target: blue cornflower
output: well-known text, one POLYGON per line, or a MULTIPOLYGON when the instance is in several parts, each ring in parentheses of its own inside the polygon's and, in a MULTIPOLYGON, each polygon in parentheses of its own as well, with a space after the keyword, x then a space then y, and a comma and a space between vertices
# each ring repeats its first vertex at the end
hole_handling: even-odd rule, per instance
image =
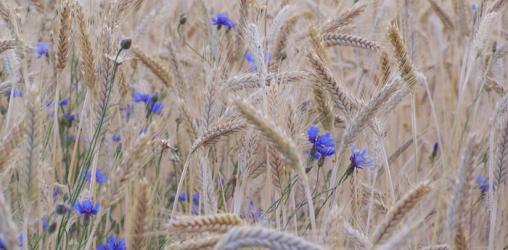
POLYGON ((48 231, 49 227, 49 217, 46 215, 44 215, 42 219, 42 228, 44 231, 48 231))
POLYGON ((76 116, 70 113, 66 112, 64 112, 64 116, 68 122, 71 122, 75 120, 76 118, 76 116))
POLYGON ((50 108, 52 104, 52 101, 47 100, 44 102, 44 106, 47 108, 50 108))
POLYGON ((319 136, 319 128, 313 124, 307 130, 307 135, 309 140, 313 145, 312 149, 309 151, 309 155, 311 155, 313 159, 323 159, 329 156, 332 156, 335 152, 335 143, 330 133, 326 133, 319 136))
MULTIPOLYGON (((23 95, 23 93, 19 90, 18 89, 14 89, 13 91, 12 89, 12 96, 15 97, 22 97, 23 95)), ((9 91, 5 93, 5 96, 9 97, 11 96, 11 92, 9 91)))
POLYGON ((351 147, 351 153, 350 160, 351 168, 356 168, 361 169, 372 165, 372 161, 368 159, 368 153, 367 149, 365 149, 357 150, 354 144, 351 147))
POLYGON ((258 208, 255 207, 253 200, 249 200, 249 214, 252 219, 254 222, 259 221, 262 217, 262 210, 258 208))
POLYGON ((158 101, 158 96, 154 94, 147 94, 135 91, 133 95, 134 101, 140 103, 138 102, 142 102, 145 103, 147 110, 148 114, 160 114, 162 110, 164 104, 160 101, 158 101))
MULTIPOLYGON (((249 64, 251 69, 253 70, 257 70, 256 62, 255 61, 252 55, 253 54, 247 53, 246 52, 245 59, 249 64)), ((271 54, 269 52, 265 52, 264 57, 264 59, 266 63, 270 61, 271 57, 271 54)))
POLYGON ((148 109, 150 113, 159 114, 161 113, 163 107, 163 103, 159 101, 153 102, 154 101, 150 101, 146 104, 148 105, 148 109))
POLYGON ((192 212, 193 215, 197 215, 199 212, 199 203, 200 197, 198 192, 195 192, 192 199, 193 203, 192 212))
MULTIPOLYGON (((108 178, 101 169, 97 168, 95 174, 96 172, 95 177, 96 175, 95 179, 98 184, 102 184, 106 182, 108 178)), ((85 174, 85 181, 90 182, 91 180, 91 172, 89 169, 85 174)))
POLYGON ((315 144, 314 145, 317 153, 318 151, 322 156, 326 157, 327 156, 332 156, 335 152, 335 143, 330 133, 326 133, 318 137, 315 144))
POLYGON ((135 91, 133 94, 133 98, 136 103, 140 102, 144 102, 146 103, 153 97, 149 94, 147 94, 135 91))
POLYGON ((18 245, 21 247, 23 247, 25 239, 23 232, 22 234, 21 232, 18 236, 18 245))
POLYGON ((39 58, 43 56, 48 56, 49 45, 47 43, 43 42, 38 42, 36 46, 36 52, 37 58, 39 58))
POLYGON ((0 240, 0 250, 7 250, 6 244, 5 243, 1 238, 0 240))
POLYGON ((84 217, 89 217, 97 214, 99 210, 100 206, 99 203, 93 204, 92 200, 88 199, 86 199, 81 203, 78 201, 77 200, 74 206, 75 210, 82 215, 86 216, 84 217))
POLYGON ((482 194, 488 192, 491 186, 493 187, 493 190, 495 190, 495 184, 491 184, 484 178, 485 177, 481 175, 476 178, 476 182, 482 193, 482 194))
POLYGON ((314 144, 315 143, 317 138, 319 134, 319 129, 316 125, 312 124, 307 130, 307 135, 310 142, 314 144))
POLYGON ((112 140, 115 142, 120 142, 121 140, 121 136, 119 134, 116 134, 112 135, 112 140))
POLYGON ((54 201, 56 201, 58 198, 60 194, 60 191, 58 187, 56 186, 54 186, 53 191, 53 195, 52 193, 54 201))
POLYGON ((125 239, 116 238, 113 234, 109 236, 107 240, 107 243, 101 244, 97 247, 97 250, 125 250, 126 248, 126 243, 125 239))
POLYGON ((65 106, 69 104, 69 99, 67 98, 63 98, 65 99, 61 99, 58 104, 61 106, 65 106))
POLYGON ((234 26, 234 25, 233 21, 229 19, 227 15, 224 13, 218 13, 218 14, 214 16, 211 20, 212 25, 218 26, 217 27, 217 29, 219 29, 223 26, 225 26, 229 29, 233 28, 234 26))

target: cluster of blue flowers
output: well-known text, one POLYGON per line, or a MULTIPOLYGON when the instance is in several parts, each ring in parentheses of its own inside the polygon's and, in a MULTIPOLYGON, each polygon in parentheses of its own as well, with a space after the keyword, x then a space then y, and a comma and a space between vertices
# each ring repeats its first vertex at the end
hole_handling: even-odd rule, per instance
POLYGON ((319 128, 315 125, 311 125, 307 130, 307 135, 309 140, 313 145, 309 153, 313 159, 319 159, 323 160, 327 157, 335 154, 335 143, 330 133, 326 133, 319 136, 319 128))
POLYGON ((108 238, 106 243, 100 244, 98 245, 97 250, 125 250, 126 248, 126 243, 125 239, 116 238, 115 235, 110 235, 108 238))
MULTIPOLYGON (((19 247, 23 247, 25 239, 24 235, 21 232, 18 236, 18 245, 19 247)), ((5 242, 0 238, 0 250, 7 250, 7 247, 5 242)))
MULTIPOLYGON (((195 215, 199 214, 199 203, 200 197, 199 192, 195 192, 193 195, 192 200, 192 214, 195 215)), ((188 198, 187 194, 183 193, 180 193, 178 196, 178 201, 182 202, 188 200, 188 198)), ((174 194, 172 200, 174 200, 174 194)))
POLYGON ((135 91, 133 95, 134 102, 139 103, 145 103, 147 112, 147 116, 149 116, 152 114, 160 114, 163 108, 163 104, 159 99, 158 95, 155 94, 143 93, 135 91))

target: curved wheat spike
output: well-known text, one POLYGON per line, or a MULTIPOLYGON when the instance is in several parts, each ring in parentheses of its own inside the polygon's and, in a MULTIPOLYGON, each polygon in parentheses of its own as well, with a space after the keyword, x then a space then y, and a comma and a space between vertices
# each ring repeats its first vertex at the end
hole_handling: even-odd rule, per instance
POLYGON ((308 203, 311 223, 314 233, 316 233, 315 213, 309 182, 298 151, 293 141, 283 133, 281 129, 270 120, 258 112, 250 105, 239 99, 232 101, 242 115, 260 131, 264 134, 267 139, 274 144, 275 148, 285 156, 287 162, 299 175, 303 182, 306 198, 308 203))
POLYGON ((447 245, 445 244, 442 244, 438 245, 428 246, 421 249, 422 250, 448 250, 452 249, 447 245))
POLYGON ((410 211, 431 191, 431 187, 429 182, 424 182, 408 193, 391 208, 388 212, 384 220, 376 229, 371 238, 373 245, 376 245, 383 242, 383 240, 387 239, 393 232, 395 228, 410 211))
POLYGON ((0 54, 7 50, 15 48, 15 47, 17 44, 16 40, 8 39, 10 40, 0 40, 0 54))
POLYGON ((337 45, 342 46, 349 46, 367 49, 376 51, 382 49, 376 42, 368 40, 364 38, 357 36, 347 34, 337 33, 327 33, 322 36, 322 41, 324 46, 328 47, 337 46, 337 45))
POLYGON ((245 223, 240 217, 234 214, 215 214, 217 215, 196 216, 192 216, 176 217, 175 219, 171 220, 168 226, 168 231, 175 233, 195 233, 210 232, 214 233, 221 232, 225 232, 231 228, 235 226, 241 225, 245 223))
POLYGON ((215 247, 216 250, 234 250, 246 247, 263 247, 274 250, 282 250, 286 249, 297 250, 321 250, 325 248, 309 242, 299 237, 287 233, 260 227, 237 227, 232 229, 222 237, 215 247))
POLYGON ((56 53, 57 69, 60 71, 64 69, 66 65, 67 61, 69 46, 69 42, 71 26, 71 14, 70 7, 67 1, 64 1, 60 14, 59 18, 60 26, 58 34, 58 43, 56 53))
POLYGON ((319 29, 321 34, 323 34, 333 32, 343 27, 348 25, 358 16, 365 10, 366 4, 362 3, 358 3, 360 4, 355 4, 354 6, 347 10, 338 17, 335 19, 331 20, 326 23, 319 29))
POLYGON ((151 190, 150 185, 147 180, 143 180, 135 184, 134 204, 130 208, 129 214, 127 227, 128 235, 128 249, 146 249, 148 243, 148 239, 147 234, 151 228, 150 222, 152 221, 151 214, 153 195, 151 190))
POLYGON ((165 85, 166 87, 170 88, 174 87, 171 76, 169 72, 165 67, 161 65, 161 63, 147 55, 147 54, 140 49, 136 47, 133 47, 132 50, 133 52, 140 61, 147 67, 151 70, 153 74, 157 76, 165 85))
POLYGON ((207 130, 200 136, 196 139, 191 148, 190 152, 192 153, 200 147, 204 145, 212 144, 216 142, 219 138, 231 135, 244 129, 246 127, 246 123, 239 119, 233 119, 224 122, 220 122, 213 126, 207 130))
POLYGON ((96 69, 96 61, 90 34, 89 33, 85 17, 81 6, 77 2, 74 6, 74 16, 77 23, 78 31, 78 37, 79 45, 81 52, 81 57, 83 62, 84 76, 85 83, 94 94, 97 95, 96 80, 97 80, 96 69))
POLYGON ((394 49, 395 58, 398 60, 399 69, 401 78, 402 78, 412 92, 414 92, 417 81, 416 74, 413 66, 407 54, 407 51, 402 38, 397 27, 395 25, 391 25, 388 29, 388 38, 394 49))
POLYGON ((13 126, 6 135, 0 142, 0 175, 6 172, 5 165, 12 155, 14 151, 24 138, 25 128, 25 124, 22 119, 15 124, 13 126))

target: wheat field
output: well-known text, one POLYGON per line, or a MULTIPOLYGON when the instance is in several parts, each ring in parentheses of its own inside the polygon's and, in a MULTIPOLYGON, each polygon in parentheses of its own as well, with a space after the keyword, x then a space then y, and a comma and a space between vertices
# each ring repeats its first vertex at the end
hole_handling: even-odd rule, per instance
POLYGON ((100 250, 185 249, 476 249, 497 250, 508 248, 508 0, 210 0, 0 0, 0 249, 96 249, 100 250))

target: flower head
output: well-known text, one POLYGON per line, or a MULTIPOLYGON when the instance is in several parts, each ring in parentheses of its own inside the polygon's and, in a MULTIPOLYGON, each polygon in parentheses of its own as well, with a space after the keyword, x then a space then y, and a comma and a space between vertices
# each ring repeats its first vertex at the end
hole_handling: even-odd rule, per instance
POLYGON ((315 143, 317 138, 319 134, 319 128, 314 124, 307 129, 307 135, 310 142, 314 144, 315 143))
MULTIPOLYGON (((17 89, 13 89, 12 92, 12 96, 15 97, 22 97, 23 95, 23 93, 21 91, 17 89)), ((9 91, 4 94, 8 97, 10 97, 11 96, 11 92, 9 91)))
POLYGON ((112 135, 112 140, 115 142, 120 142, 121 140, 121 136, 119 134, 116 134, 112 135))
POLYGON ((493 187, 493 190, 495 190, 495 184, 491 184, 484 178, 485 177, 481 175, 476 178, 476 182, 482 193, 484 193, 488 192, 491 186, 493 187))
POLYGON ((5 243, 1 238, 0 240, 0 250, 7 250, 7 247, 5 243))
POLYGON ((159 101, 153 102, 154 101, 150 101, 149 103, 148 101, 148 109, 150 113, 159 114, 161 113, 163 107, 163 103, 159 101))
POLYGON ((335 143, 330 133, 326 133, 318 137, 315 144, 316 152, 319 152, 321 155, 326 156, 332 156, 335 152, 335 143))
POLYGON ((228 17, 225 13, 218 13, 218 14, 214 16, 211 20, 212 25, 217 26, 217 29, 219 29, 223 26, 225 26, 229 29, 233 28, 234 27, 234 23, 228 17))
POLYGON ((200 197, 199 192, 195 192, 192 199, 193 203, 192 212, 193 215, 197 215, 199 212, 199 201, 200 197))
POLYGON ((38 58, 39 58, 43 56, 48 56, 49 45, 47 43, 43 42, 38 42, 36 46, 36 54, 38 58))
POLYGON ((263 213, 261 209, 255 207, 253 200, 249 200, 249 215, 254 222, 259 221, 261 218, 262 220, 263 213))
POLYGON ((98 245, 97 250, 125 250, 126 248, 126 243, 125 239, 116 238, 113 234, 109 236, 106 243, 98 245))
POLYGON ((65 99, 62 99, 57 103, 61 106, 65 106, 69 104, 69 99, 67 98, 63 98, 65 99))
MULTIPOLYGON (((246 53, 245 58, 245 59, 249 64, 251 69, 253 70, 257 70, 257 66, 253 56, 249 53, 246 53)), ((271 54, 269 52, 265 52, 264 57, 264 59, 266 63, 270 61, 271 57, 271 54)))
MULTIPOLYGON (((106 182, 108 178, 101 169, 97 168, 95 174, 95 179, 98 184, 102 184, 106 182)), ((85 181, 90 182, 91 180, 91 172, 89 169, 85 174, 85 181)))
POLYGON ((351 154, 350 159, 352 168, 357 168, 361 169, 372 165, 372 161, 368 159, 368 153, 367 149, 365 149, 357 150, 354 144, 351 147, 351 154))
POLYGON ((81 202, 81 203, 78 201, 77 200, 74 206, 75 210, 82 215, 89 217, 97 214, 99 210, 100 206, 99 203, 93 204, 92 200, 88 199, 86 199, 81 202))
POLYGON ((133 94, 133 98, 136 103, 143 102, 147 103, 149 100, 150 99, 152 98, 150 94, 147 94, 135 91, 133 94))

